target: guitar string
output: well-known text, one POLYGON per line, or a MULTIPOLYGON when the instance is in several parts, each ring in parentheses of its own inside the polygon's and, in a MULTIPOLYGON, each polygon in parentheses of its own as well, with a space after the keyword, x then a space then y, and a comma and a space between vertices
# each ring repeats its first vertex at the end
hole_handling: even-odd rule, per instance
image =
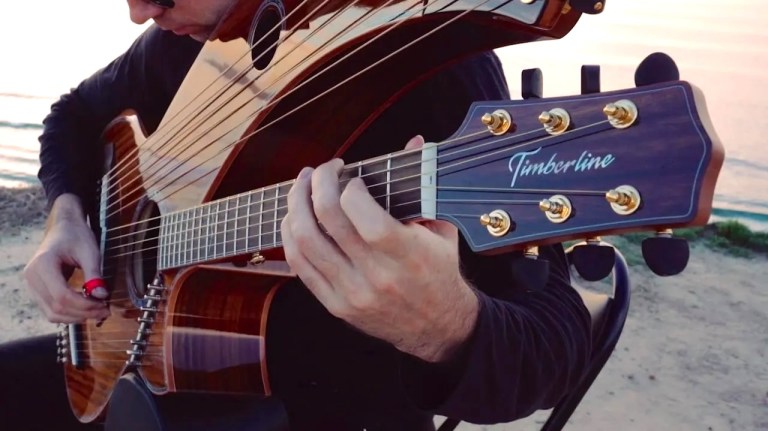
MULTIPOLYGON (((282 206, 274 209, 248 215, 237 216, 222 223, 235 223, 265 214, 277 214, 277 218, 247 225, 251 228, 259 228, 259 233, 226 239, 227 233, 237 233, 246 230, 246 225, 216 232, 206 237, 215 237, 219 235, 225 235, 223 240, 204 246, 200 246, 201 236, 194 238, 173 240, 164 242, 163 246, 167 248, 178 245, 188 244, 193 241, 197 241, 199 246, 184 249, 188 252, 222 246, 226 249, 226 244, 245 242, 250 243, 250 239, 256 239, 260 237, 271 236, 280 231, 260 231, 261 227, 281 222, 285 214, 278 211, 286 210, 288 206, 282 206)), ((540 189, 513 190, 498 188, 491 189, 448 187, 434 187, 426 186, 394 192, 388 196, 408 193, 412 193, 426 189, 457 191, 470 191, 524 194, 565 194, 587 196, 605 196, 607 191, 590 190, 540 189)), ((539 204, 541 200, 507 199, 443 199, 437 198, 436 203, 469 204, 475 204, 479 203, 511 205, 526 204, 539 204)), ((153 246, 113 255, 109 258, 117 258, 159 249, 162 246, 153 246)), ((199 233, 206 225, 197 225, 167 235, 179 238, 179 234, 199 233)), ((149 240, 144 239, 112 246, 104 251, 111 251, 144 243, 149 240)), ((242 251, 232 254, 224 252, 221 256, 214 255, 211 259, 245 253, 264 250, 246 246, 242 251)), ((389 208, 391 209, 422 203, 421 199, 398 203, 389 208)), ((400 220, 405 220, 417 217, 421 213, 400 216, 400 220)), ((144 230, 153 233, 161 229, 158 227, 144 230)), ((440 215, 458 215, 446 213, 436 213, 440 215)), ((221 224, 221 221, 214 222, 208 224, 221 224)), ((189 220, 184 220, 182 224, 188 224, 189 220)), ((477 214, 471 216, 477 218, 477 214)), ((466 214, 461 216, 470 217, 466 214)), ((202 217, 197 218, 202 221, 202 217)), ((210 258, 206 257, 203 261, 210 258)))
MULTIPOLYGON (((182 166, 184 161, 192 160, 194 155, 203 150, 209 147, 239 127, 244 126, 255 118, 260 112, 273 106, 302 87, 323 74, 353 54, 395 28, 403 22, 400 22, 370 40, 328 66, 327 67, 284 94, 280 97, 273 100, 268 104, 252 113, 250 118, 242 122, 233 128, 216 137, 199 149, 187 159, 178 164, 168 172, 163 172, 164 176, 160 177, 154 184, 167 177, 177 169, 182 166)), ((374 14, 390 4, 393 0, 389 0, 388 2, 370 11, 364 15, 363 19, 356 20, 352 25, 347 27, 341 32, 337 33, 328 41, 320 46, 313 52, 292 68, 283 73, 280 78, 284 77, 321 50, 325 45, 342 36, 353 29, 374 14)), ((259 131, 252 133, 246 137, 242 137, 226 145, 216 153, 207 159, 192 167, 187 171, 176 177, 180 178, 197 168, 203 165, 233 146, 252 136, 259 131)), ((197 142, 219 125, 231 117, 236 112, 245 106, 249 102, 245 102, 244 104, 238 107, 227 115, 218 123, 211 126, 194 140, 188 143, 184 149, 191 149, 193 144, 197 142)), ((272 87, 270 85, 253 95, 249 101, 255 100, 267 89, 272 87)), ((243 86, 240 91, 242 92, 258 79, 261 74, 249 82, 248 86, 243 86)), ((216 170, 212 169, 205 174, 201 176, 198 181, 216 170)), ((423 8, 413 13, 408 19, 418 14, 423 8)), ((291 113, 288 113, 277 119, 277 122, 291 113)), ((292 50, 281 57, 286 59, 292 50)), ((126 194, 139 190, 140 187, 134 187, 134 190, 126 194)), ((328 21, 324 25, 330 25, 333 21, 328 21)), ((175 193, 186 187, 183 187, 173 192, 175 193)), ((414 8, 414 4, 406 10, 414 8)), ((184 145, 180 141, 177 145, 184 145)), ((166 165, 171 162, 167 160, 166 165)), ((272 66, 278 63, 273 62, 272 66)), ((305 40, 309 40, 309 35, 305 40)), ((149 181, 149 176, 145 181, 149 181)))
MULTIPOLYGON (((206 159, 201 161, 176 177, 180 178, 209 162, 237 143, 244 142, 263 130, 308 105, 319 98, 328 94, 339 87, 392 57, 455 21, 482 6, 491 0, 485 0, 484 2, 464 11, 419 37, 415 39, 356 73, 293 109, 285 113, 280 117, 231 143, 226 145, 219 151, 206 159)), ((405 21, 401 21, 390 27, 343 57, 321 72, 327 71, 333 66, 392 30, 405 21)), ((216 171, 217 168, 213 168, 157 200, 161 201, 186 188, 216 171)), ((303 82, 284 95, 283 98, 310 82, 311 79, 303 82)), ((153 198, 173 183, 169 182, 153 193, 153 198)), ((127 205, 135 203, 142 198, 137 197, 127 205)), ((279 98, 271 102, 273 104, 283 99, 279 98)), ((216 140, 212 140, 207 146, 213 144, 216 140)), ((177 165, 175 169, 183 165, 177 165)), ((314 74, 313 78, 319 76, 314 74)))
MULTIPOLYGON (((156 184, 182 166, 185 161, 183 159, 174 167, 168 171, 154 183, 149 183, 150 180, 155 179, 155 174, 161 171, 161 169, 176 160, 168 156, 171 151, 180 148, 180 152, 171 156, 179 156, 187 150, 195 150, 192 146, 203 138, 211 131, 228 119, 235 113, 244 107, 251 101, 255 100, 264 92, 270 88, 276 83, 306 62, 316 53, 333 41, 362 23, 365 19, 358 19, 349 26, 324 43, 318 46, 312 54, 304 57, 299 63, 288 69, 275 79, 273 83, 261 89, 257 92, 247 101, 238 106, 227 115, 214 124, 209 126, 209 129, 204 131, 194 139, 187 141, 182 140, 197 129, 193 127, 188 134, 182 137, 179 141, 174 144, 163 145, 163 148, 168 147, 168 150, 154 160, 146 163, 151 164, 147 167, 155 166, 158 163, 163 163, 153 172, 148 171, 144 173, 145 179, 143 184, 137 185, 129 193, 138 191, 144 186, 150 187, 156 184), (159 161, 161 157, 165 159, 164 163, 159 161)), ((282 59, 290 57, 289 55, 303 45, 300 43, 290 50, 277 60, 272 62, 267 68, 259 73, 245 85, 241 86, 239 90, 227 100, 223 102, 216 108, 209 111, 214 113, 219 111, 222 107, 227 107, 232 108, 226 105, 247 89, 264 74, 272 68, 279 64, 282 59)), ((305 37, 304 41, 310 40, 316 33, 333 23, 333 19, 353 6, 357 1, 348 5, 343 9, 336 12, 332 18, 322 24, 305 37)), ((187 160, 191 160, 196 154, 212 145, 238 127, 245 125, 246 121, 230 130, 215 138, 194 153, 189 156, 187 160)), ((242 74, 234 78, 230 83, 231 84, 237 81, 249 71, 247 68, 242 74)), ((212 102, 195 114, 197 117, 202 114, 212 102)), ((224 88, 222 93, 215 95, 214 100, 223 95, 231 86, 228 88, 224 88)), ((130 185, 120 185, 113 195, 126 187, 130 187, 130 185)), ((253 113, 253 117, 250 121, 262 110, 271 106, 271 104, 253 113)), ((202 122, 197 124, 201 127, 208 118, 203 116, 202 122)), ((135 167, 137 171, 143 166, 141 161, 135 167)), ((379 11, 375 9, 364 14, 364 18, 373 12, 379 11)), ((224 148, 231 147, 242 140, 238 140, 224 148)), ((120 201, 110 203, 110 206, 117 205, 120 201)), ((278 41, 271 47, 276 47, 280 41, 278 41)), ((129 163, 134 159, 126 158, 129 163)), ((301 23, 293 28, 298 29, 301 23)), ((219 154, 215 154, 210 158, 214 158, 219 154)), ((136 157, 135 152, 131 156, 136 157)), ((248 53, 246 52, 241 59, 248 53)), ((269 52, 266 49, 264 53, 269 52)), ((386 6, 386 4, 378 8, 386 6)), ((286 96, 291 93, 286 93, 286 96)), ((282 99, 275 99, 278 101, 282 99)))
MULTIPOLYGON (((474 151, 480 148, 497 143, 502 140, 509 139, 507 136, 476 145, 463 148, 452 148, 451 151, 447 149, 448 145, 490 133, 485 130, 464 135, 452 138, 432 145, 444 148, 444 152, 438 157, 451 157, 463 152, 474 151)), ((416 155, 422 151, 421 147, 416 149, 405 150, 373 158, 345 166, 345 170, 351 170, 365 164, 371 164, 386 161, 388 157, 396 156, 398 157, 416 155)), ((276 190, 281 187, 292 184, 295 180, 288 180, 280 183, 222 198, 218 203, 262 191, 264 195, 269 191, 276 190)), ((423 162, 439 160, 437 157, 432 159, 419 159, 418 161, 401 165, 394 168, 387 168, 382 170, 369 172, 358 177, 359 178, 383 174, 394 169, 420 166, 423 162)), ((125 224, 107 229, 106 233, 130 228, 137 225, 169 216, 173 213, 163 215, 125 224)), ((567 131, 559 136, 569 134, 602 124, 608 121, 601 121, 589 125, 567 131)), ((541 133, 544 129, 538 128, 527 132, 517 134, 511 137, 516 140, 531 134, 541 133)), ((522 142, 513 149, 517 150, 522 145, 542 142, 552 136, 546 135, 538 141, 522 142)), ((267 202, 282 197, 282 195, 261 200, 267 202)), ((201 207, 213 205, 216 201, 201 204, 201 207)), ((387 183, 381 183, 368 186, 371 187, 383 185, 387 183)), ((414 177, 405 177, 398 180, 412 179, 414 177)), ((182 213, 189 209, 175 212, 182 213)), ((543 149, 550 145, 542 145, 543 149)), ((476 161, 469 158, 468 162, 476 161)))
MULTIPOLYGON (((235 254, 247 253, 249 249, 248 245, 240 252, 237 243, 241 243, 247 240, 246 245, 253 239, 260 239, 266 236, 274 237, 276 241, 265 243, 270 247, 282 245, 276 239, 279 230, 262 232, 242 238, 226 239, 226 233, 237 232, 245 228, 237 228, 222 231, 215 231, 213 235, 224 235, 224 241, 220 243, 216 240, 213 245, 214 253, 212 257, 206 253, 205 259, 193 258, 183 258, 183 264, 189 264, 216 259, 223 257, 234 256, 226 251, 230 243, 235 254), (219 244, 222 248, 222 255, 217 254, 219 244)), ((584 195, 605 196, 605 191, 596 190, 536 189, 520 189, 516 190, 463 187, 437 187, 438 190, 502 192, 511 193, 566 193, 584 195)), ((466 203, 475 203, 479 202, 509 204, 539 204, 538 200, 481 200, 436 199, 437 202, 466 203)), ((202 246, 201 238, 197 238, 198 247, 184 248, 183 252, 179 251, 170 253, 176 255, 187 254, 191 256, 196 252, 199 257, 199 250, 209 250, 211 245, 206 238, 206 245, 202 246)), ((495 152, 454 163, 443 168, 451 168, 472 161, 494 156, 511 149, 502 149, 495 152)), ((271 225, 276 226, 278 221, 278 211, 286 207, 279 207, 275 209, 269 209, 263 213, 275 214, 276 218, 264 221, 252 226, 271 225)), ((167 249, 176 245, 194 243, 195 239, 184 238, 177 241, 170 241, 163 244, 167 249)), ((159 248, 161 246, 155 246, 111 256, 112 259, 132 254, 144 252, 159 248)), ((139 241, 129 244, 122 244, 109 250, 118 249, 141 243, 146 241, 139 241)), ((420 202, 420 200, 400 203, 392 207, 411 205, 420 202)), ((457 217, 469 217, 476 218, 479 214, 451 214, 457 217)), ((413 188, 396 192, 391 194, 415 192, 421 188, 413 188)), ((199 232, 202 226, 192 227, 185 232, 199 232)), ((245 215, 224 223, 236 223, 235 219, 242 219, 249 216, 245 215)), ((405 219, 421 215, 419 213, 405 216, 400 219, 405 219)), ((371 188, 384 186, 385 182, 380 184, 367 187, 371 188)), ((179 234, 185 231, 180 231, 173 234, 175 238, 180 238, 179 234)), ((539 140, 540 141, 555 138, 551 135, 539 140)), ((156 231, 160 228, 154 228, 147 231, 156 231)), ((258 216, 259 213, 249 215, 251 217, 258 216)), ((606 120, 595 124, 607 123, 606 120)), ((231 207, 228 211, 233 210, 237 207, 231 207)), ((583 128, 591 127, 595 125, 581 127, 583 128)), ((285 214, 279 214, 280 219, 285 214)), ((153 260, 151 257, 143 260, 153 260)), ((220 211, 219 213, 226 213, 227 211, 220 211)), ((188 224, 189 219, 183 221, 188 224)), ((263 245, 265 241, 259 241, 263 245)), ((579 130, 574 128, 573 132, 579 130)), ((111 268, 107 265, 106 269, 111 268)), ((175 266, 184 266, 180 264, 175 266)))
MULTIPOLYGON (((201 90, 185 105, 165 122, 151 135, 142 143, 133 147, 126 157, 121 160, 117 165, 109 170, 105 176, 119 174, 134 160, 140 146, 148 146, 148 151, 157 148, 166 150, 164 154, 159 154, 156 159, 149 162, 148 169, 175 149, 179 147, 181 143, 169 144, 182 130, 187 131, 186 126, 199 117, 220 97, 252 69, 246 68, 238 73, 198 106, 192 104, 215 84, 219 83, 220 79, 226 75, 238 64, 252 52, 253 47, 257 46, 274 31, 281 29, 284 23, 295 13, 302 9, 310 0, 304 0, 304 2, 296 7, 260 39, 253 44, 242 55, 201 90), (175 121, 185 110, 189 111, 186 116, 179 121, 175 121), (176 133, 167 140, 162 140, 175 129, 176 133), (120 166, 119 172, 113 172, 120 166)), ((311 17, 330 0, 326 0, 314 9, 289 32, 282 40, 290 38, 311 17)), ((273 68, 301 45, 298 45, 281 57, 272 62, 263 70, 257 73, 257 77, 252 80, 248 85, 273 68)), ((251 66, 282 42, 279 39, 262 51, 256 58, 251 60, 251 66)), ((319 26, 306 37, 303 42, 308 40, 327 25, 329 21, 319 26)), ((360 0, 356 0, 337 12, 332 16, 334 17, 344 12, 356 4, 360 0)), ((140 161, 135 169, 141 168, 144 162, 140 161)), ((122 190, 117 189, 109 197, 122 190)), ((151 155, 155 151, 149 151, 151 155)), ((193 128, 190 133, 196 129, 193 128)))
MULTIPOLYGON (((284 186, 293 184, 295 180, 291 179, 280 183, 230 196, 217 201, 208 202, 200 206, 209 206, 222 201, 237 198, 263 190, 264 194, 268 192, 284 186)), ((173 213, 163 215, 149 218, 140 221, 127 223, 106 229, 106 233, 127 229, 146 222, 158 220, 173 213)), ((481 131, 458 137, 435 144, 437 146, 443 146, 469 138, 487 134, 487 131, 481 131)), ((414 149, 401 151, 397 153, 391 153, 400 156, 416 155, 422 151, 421 149, 414 149)), ((360 178, 386 173, 386 169, 384 170, 370 172, 359 177, 360 178)), ((361 162, 362 163, 374 163, 387 156, 381 156, 361 162)), ((419 162, 398 166, 401 167, 414 167, 420 165, 423 160, 419 158, 419 162)), ((262 202, 268 202, 284 196, 279 196, 263 199, 262 202)), ((492 143, 481 144, 476 147, 465 149, 470 150, 494 143, 492 143)), ((115 237, 112 238, 120 238, 124 236, 131 236, 133 232, 115 237)), ((453 155, 463 151, 462 149, 445 155, 453 155)), ((526 135, 524 134, 515 136, 518 137, 526 135)), ((437 160, 435 159, 428 159, 427 161, 437 160)), ((535 133, 536 130, 527 133, 535 133)), ((179 213, 186 210, 180 210, 179 213)), ((141 234, 141 231, 136 232, 141 234)))
MULTIPOLYGON (((285 114, 281 117, 242 138, 225 146, 219 151, 208 158, 199 162, 197 165, 190 167, 187 171, 180 174, 177 178, 179 178, 190 173, 199 167, 212 160, 232 146, 249 138, 255 135, 267 127, 284 118, 315 100, 319 97, 328 93, 349 80, 350 80, 390 57, 399 51, 398 50, 354 75, 346 80, 340 83, 314 98, 304 103, 304 104, 285 114)), ((403 22, 400 22, 387 29, 376 37, 367 42, 324 69, 321 73, 328 70, 345 59, 372 42, 395 28, 403 22)), ((193 180, 186 183, 172 192, 167 194, 163 199, 167 198, 202 179, 216 170, 214 167, 193 180)), ((283 98, 289 95, 311 81, 307 80, 291 90, 291 92, 285 94, 283 98)), ((455 19, 444 24, 421 37, 423 38, 431 34, 458 18, 457 16, 455 19)), ((154 193, 158 193, 172 184, 168 183, 154 193)), ((406 48, 422 38, 420 38, 404 46, 401 50, 406 48)), ((282 100, 281 98, 273 101, 267 107, 282 100)), ((217 139, 213 139, 206 147, 214 143, 217 139)), ((183 165, 177 165, 174 170, 183 165)), ((226 132, 225 134, 220 137, 226 136, 226 132)), ((130 203, 134 203, 137 199, 130 203)), ((314 76, 316 78, 319 74, 314 76)), ((245 124, 246 122, 241 123, 245 124)))
MULTIPOLYGON (((142 253, 163 247, 173 256, 181 256, 184 252, 183 264, 189 264, 233 255, 228 252, 228 245, 232 245, 235 254, 240 254, 237 244, 243 242, 247 244, 242 253, 248 252, 251 240, 258 240, 262 251, 265 245, 272 247, 278 245, 276 238, 279 231, 277 227, 279 221, 285 216, 279 212, 286 207, 275 207, 258 213, 246 214, 224 222, 224 228, 220 231, 216 229, 212 234, 206 229, 205 246, 203 246, 202 236, 197 238, 181 237, 182 234, 201 232, 204 226, 192 226, 186 230, 173 232, 171 237, 177 239, 176 241, 167 241, 153 247, 145 247, 110 256, 110 260, 133 254, 142 253), (244 218, 260 216, 264 214, 274 214, 275 217, 248 226, 249 231, 252 227, 257 233, 250 235, 246 232, 246 236, 242 238, 237 238, 236 234, 245 230, 245 225, 241 228, 237 227, 237 221, 244 218), (189 248, 184 247, 184 251, 169 251, 178 246, 185 246, 195 241, 197 239, 197 247, 189 248), (206 256, 202 258, 186 258, 187 255, 191 256, 196 253, 200 257, 200 250, 206 250, 206 256), (261 226, 273 226, 273 230, 261 231, 261 226), (227 239, 227 233, 234 233, 234 239, 227 239), (214 252, 212 257, 207 255, 212 245, 214 252), (261 239, 270 237, 274 237, 274 241, 265 241, 261 239), (233 230, 228 227, 228 223, 236 224, 233 230), (224 236, 223 241, 219 242, 218 236, 224 236), (219 245, 222 249, 222 255, 218 254, 219 245), (213 237, 213 241, 208 240, 213 237)), ((524 193, 564 193, 600 196, 604 196, 606 191, 595 190, 561 189, 557 190, 547 189, 517 189, 519 190, 469 188, 451 187, 452 190, 504 192, 517 194, 524 193)), ((522 200, 485 200, 484 203, 521 204, 538 204, 540 201, 522 200)), ((443 168, 451 168, 463 163, 487 157, 491 157, 510 149, 503 149, 486 155, 448 165, 443 168)), ((212 223, 218 227, 221 223, 217 216, 228 213, 248 205, 227 208, 211 215, 218 218, 212 223)), ((145 239, 137 242, 120 244, 107 248, 104 252, 120 249, 149 241, 145 239)), ((411 188, 389 194, 392 195, 415 192, 421 188, 411 188)), ((410 205, 421 202, 418 200, 403 202, 395 205, 390 208, 410 205)), ((189 222, 197 217, 182 220, 171 224, 181 225, 183 223, 188 226, 189 222)), ((435 199, 437 203, 444 202, 460 203, 456 200, 435 199)), ((381 183, 376 185, 366 186, 370 189, 386 185, 386 183, 381 183)), ((160 227, 155 227, 144 231, 156 233, 160 227)), ((111 271, 114 267, 111 265, 105 265, 105 272, 111 271)), ((465 199, 464 203, 479 203, 477 200, 465 199)), ((413 214, 400 218, 407 219, 420 214, 413 214)), ((378 199, 386 195, 372 196, 378 199)), ((142 260, 154 260, 151 256, 142 260)), ((448 188, 436 188, 440 190, 448 190, 448 188)), ((406 178, 413 178, 418 175, 414 175, 406 178)), ((471 217, 479 217, 477 213, 471 217)), ((183 266, 181 262, 175 266, 183 266)), ((285 198, 284 194, 278 198, 285 198)), ((541 139, 543 141, 552 137, 541 139)), ((210 214, 208 218, 210 224, 210 214)), ((114 236, 111 240, 115 240, 114 236)))
MULTIPOLYGON (((608 120, 598 122, 571 130, 558 136, 548 136, 522 143, 516 146, 503 148, 490 153, 472 157, 450 165, 439 167, 434 172, 424 172, 379 183, 367 185, 368 189, 390 185, 424 176, 434 175, 442 170, 454 168, 462 164, 480 161, 485 158, 496 157, 506 152, 517 151, 522 144, 529 145, 541 144, 542 149, 548 146, 546 142, 551 139, 557 138, 586 129, 608 123, 608 120)), ((356 178, 362 179, 420 166, 425 162, 438 161, 442 158, 453 157, 462 152, 474 150, 488 145, 492 145, 508 138, 501 138, 471 147, 463 148, 427 159, 421 159, 417 161, 364 174, 356 178)), ((201 205, 200 208, 240 198, 261 191, 264 196, 269 190, 279 193, 279 189, 293 184, 296 180, 289 180, 284 182, 221 199, 201 205)), ((110 228, 106 230, 107 233, 119 231, 142 224, 172 217, 174 214, 180 215, 190 210, 186 209, 110 228)), ((226 214, 230 211, 250 206, 254 204, 268 203, 288 196, 284 195, 272 196, 244 205, 226 208, 209 213, 208 216, 226 214)), ((462 136, 434 145, 438 147, 489 132, 485 131, 462 136)), ((110 237, 114 240, 147 232, 156 228, 134 231, 130 233, 110 237)), ((395 153, 399 156, 408 155, 416 155, 423 150, 419 148, 395 153)), ((368 161, 364 161, 344 167, 349 171, 354 170, 357 166, 368 161)), ((275 208, 270 208, 265 211, 251 214, 252 216, 274 212, 275 208)), ((526 132, 514 137, 517 138, 542 131, 537 129, 530 132, 526 132)), ((345 185, 352 179, 347 179, 340 182, 341 187, 345 185)), ((387 195, 377 195, 373 198, 381 198, 387 195)), ((581 191, 575 190, 569 191, 576 193, 581 191)), ((380 161, 373 158, 375 162, 380 161)), ((509 190, 513 192, 518 190, 509 190)))

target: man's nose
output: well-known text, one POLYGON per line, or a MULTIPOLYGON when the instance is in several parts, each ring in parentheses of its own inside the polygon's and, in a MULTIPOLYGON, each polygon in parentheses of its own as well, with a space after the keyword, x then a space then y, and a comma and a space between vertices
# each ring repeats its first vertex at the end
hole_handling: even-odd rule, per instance
POLYGON ((164 9, 144 0, 127 0, 129 8, 130 20, 136 24, 143 24, 149 20, 155 18, 163 13, 164 9))

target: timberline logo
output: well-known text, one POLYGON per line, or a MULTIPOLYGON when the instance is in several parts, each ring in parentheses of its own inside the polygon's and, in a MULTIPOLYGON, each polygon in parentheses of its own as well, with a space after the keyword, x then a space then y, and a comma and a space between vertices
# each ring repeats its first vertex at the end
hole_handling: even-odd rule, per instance
POLYGON ((526 151, 515 154, 510 158, 509 165, 509 169, 513 176, 510 187, 514 188, 518 179, 522 177, 548 175, 554 175, 566 173, 570 171, 580 173, 608 168, 615 161, 615 157, 611 153, 597 157, 585 149, 577 159, 565 160, 559 159, 557 153, 553 153, 548 161, 543 161, 537 162, 533 156, 537 154, 541 151, 541 147, 533 151, 526 151))

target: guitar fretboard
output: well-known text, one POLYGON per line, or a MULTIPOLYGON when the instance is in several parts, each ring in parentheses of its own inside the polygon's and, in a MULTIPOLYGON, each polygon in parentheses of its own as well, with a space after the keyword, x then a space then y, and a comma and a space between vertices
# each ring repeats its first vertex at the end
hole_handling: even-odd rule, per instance
MULTIPOLYGON (((289 181, 218 200, 188 209, 163 215, 161 219, 158 265, 162 269, 178 267, 221 259, 276 248, 282 245, 280 226, 287 212, 287 198, 294 181, 289 181)), ((404 220, 422 216, 422 152, 403 152, 396 153, 346 166, 340 177, 340 184, 342 188, 354 177, 362 178, 371 194, 379 204, 397 219, 404 220)))

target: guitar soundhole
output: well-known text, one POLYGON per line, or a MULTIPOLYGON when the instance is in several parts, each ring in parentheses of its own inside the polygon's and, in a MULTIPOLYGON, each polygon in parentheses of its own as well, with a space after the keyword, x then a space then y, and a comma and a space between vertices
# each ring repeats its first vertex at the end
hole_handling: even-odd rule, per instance
POLYGON ((158 206, 152 201, 146 200, 139 207, 138 215, 134 227, 134 234, 131 272, 133 289, 131 289, 136 302, 146 294, 146 287, 154 278, 157 273, 158 242, 160 222, 160 212, 158 206))
POLYGON ((283 18, 284 14, 282 3, 275 0, 264 2, 261 8, 255 15, 251 29, 249 40, 249 44, 251 47, 251 56, 254 67, 258 70, 264 70, 271 62, 276 52, 280 33, 284 26, 283 18))

